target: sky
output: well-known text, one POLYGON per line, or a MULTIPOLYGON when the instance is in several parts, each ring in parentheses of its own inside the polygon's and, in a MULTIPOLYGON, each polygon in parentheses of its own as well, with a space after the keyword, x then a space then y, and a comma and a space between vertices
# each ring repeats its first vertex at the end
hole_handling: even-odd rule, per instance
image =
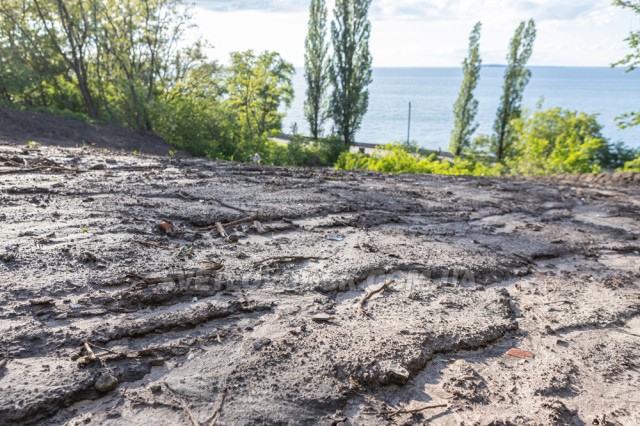
MULTIPOLYGON (((373 0, 370 12, 372 31, 370 44, 374 67, 440 67, 459 66, 466 53, 469 33, 475 22, 483 21, 481 52, 485 64, 504 64, 509 40, 520 21, 534 17, 538 26, 538 36, 530 66, 608 66, 629 52, 624 40, 632 30, 640 29, 640 19, 631 12, 612 5, 612 0, 373 0)), ((198 34, 213 46, 211 56, 223 63, 227 62, 230 52, 252 49, 259 52, 266 50, 276 51, 297 67, 303 66, 304 45, 310 0, 196 0, 193 14, 198 27, 198 34)), ((333 3, 329 0, 330 16, 333 3)))

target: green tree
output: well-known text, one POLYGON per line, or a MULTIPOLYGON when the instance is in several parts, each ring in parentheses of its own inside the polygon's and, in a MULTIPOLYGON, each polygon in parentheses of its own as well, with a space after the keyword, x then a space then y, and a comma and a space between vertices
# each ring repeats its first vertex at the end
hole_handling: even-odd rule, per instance
POLYGON ((88 71, 89 49, 87 44, 90 28, 84 22, 74 23, 82 16, 88 20, 88 12, 76 2, 63 3, 51 0, 2 0, 0 4, 0 46, 2 46, 4 63, 0 78, 6 98, 9 102, 31 106, 55 106, 59 108, 74 109, 95 117, 98 113, 89 85, 88 71), (80 100, 81 108, 74 102, 76 98, 80 100), (54 26, 52 19, 60 23, 54 26))
POLYGON ((513 155, 507 162, 513 173, 521 175, 542 175, 572 173, 594 173, 602 170, 602 152, 609 148, 606 140, 601 134, 602 127, 597 120, 597 116, 559 108, 555 108, 536 112, 530 117, 523 117, 512 121, 514 141, 513 155))
POLYGON ((224 159, 229 158, 233 153, 234 149, 232 144, 233 124, 231 111, 224 100, 224 84, 222 67, 215 62, 205 61, 196 66, 190 66, 184 77, 165 94, 163 102, 158 103, 153 111, 155 130, 159 135, 171 142, 175 148, 187 151, 193 155, 224 159))
POLYGON ((323 126, 327 119, 327 92, 329 85, 329 69, 328 44, 326 40, 327 30, 327 10, 325 0, 311 0, 307 37, 305 41, 305 77, 307 85, 304 109, 305 117, 309 124, 311 136, 315 141, 322 135, 323 126))
POLYGON ((132 1, 110 0, 105 3, 106 7, 101 26, 102 33, 96 43, 97 47, 105 53, 107 61, 102 63, 102 69, 96 68, 97 79, 106 98, 110 89, 115 92, 110 100, 118 111, 119 119, 125 121, 130 127, 145 132, 153 131, 151 108, 163 91, 171 88, 185 74, 176 65, 182 56, 189 55, 189 51, 181 50, 178 46, 190 24, 190 17, 188 8, 182 0, 136 0, 132 1))
MULTIPOLYGON (((630 72, 636 69, 640 64, 640 31, 632 31, 629 36, 625 39, 633 51, 621 60, 613 64, 613 66, 617 66, 621 65, 627 67, 626 72, 630 72)), ((625 128, 640 125, 640 112, 631 112, 623 115, 617 119, 618 123, 621 128, 625 128)), ((636 0, 614 0, 614 4, 621 7, 632 10, 635 14, 640 15, 640 1, 636 0)))
POLYGON ((371 30, 371 25, 368 16, 371 0, 336 0, 334 12, 334 19, 331 25, 331 35, 333 47, 333 56, 330 75, 333 91, 331 100, 330 115, 333 120, 336 133, 343 141, 345 147, 349 147, 354 141, 356 133, 360 127, 364 116, 368 108, 369 95, 368 87, 372 80, 372 59, 369 49, 369 41, 371 30))
POLYGON ((480 78, 481 66, 482 62, 480 54, 480 41, 482 25, 479 21, 474 27, 469 38, 469 50, 468 55, 463 62, 463 72, 464 76, 458 99, 455 104, 454 109, 455 124, 452 133, 450 144, 450 150, 456 157, 461 155, 464 150, 469 148, 471 144, 471 137, 478 127, 476 120, 478 108, 478 102, 474 96, 474 92, 478 84, 480 78))
POLYGON ((281 110, 282 106, 290 107, 293 97, 292 77, 294 72, 293 65, 285 61, 277 52, 265 52, 259 55, 251 51, 231 53, 231 64, 227 71, 228 75, 226 84, 229 104, 235 114, 239 132, 236 136, 238 143, 237 152, 245 151, 247 155, 252 150, 259 151, 259 146, 252 146, 263 142, 264 138, 281 131, 284 114, 281 110))
POLYGON ((91 6, 84 0, 33 0, 34 12, 34 18, 39 20, 41 27, 49 37, 51 44, 66 64, 75 77, 76 83, 82 97, 87 114, 92 118, 100 118, 100 107, 90 86, 90 77, 89 72, 91 57, 91 40, 97 18, 93 13, 97 9, 91 6))
POLYGON ((530 20, 528 23, 522 22, 518 27, 511 41, 507 58, 508 64, 504 76, 503 91, 494 127, 494 134, 491 141, 491 151, 499 162, 503 161, 510 156, 513 143, 513 130, 511 124, 512 120, 520 118, 522 111, 522 102, 524 91, 531 77, 531 71, 525 67, 533 52, 533 46, 536 36, 536 28, 534 20, 530 20))
POLYGON ((151 110, 181 77, 177 72, 176 58, 190 49, 178 48, 189 24, 188 8, 183 0, 1 0, 0 5, 0 50, 11 63, 0 65, 0 93, 11 102, 34 106, 41 106, 69 109, 86 114, 92 118, 107 119, 126 124, 135 129, 143 131, 153 131, 151 110))

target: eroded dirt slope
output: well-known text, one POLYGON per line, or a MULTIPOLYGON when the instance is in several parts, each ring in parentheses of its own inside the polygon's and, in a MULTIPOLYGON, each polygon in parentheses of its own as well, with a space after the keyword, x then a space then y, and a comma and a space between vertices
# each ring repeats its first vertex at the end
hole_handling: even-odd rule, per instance
POLYGON ((24 111, 0 106, 0 143, 7 144, 25 144, 30 141, 45 145, 68 147, 79 147, 88 146, 108 149, 114 151, 121 151, 131 154, 135 151, 155 155, 167 155, 172 149, 171 145, 159 136, 151 134, 144 135, 129 129, 109 124, 92 124, 74 119, 50 114, 31 111, 24 111))
POLYGON ((436 176, 386 176, 318 170, 273 168, 189 159, 123 156, 87 149, 25 148, 0 144, 0 424, 208 425, 215 424, 494 424, 640 425, 640 188, 631 184, 621 187, 436 176), (225 227, 228 238, 221 237, 215 224, 241 223, 225 227))

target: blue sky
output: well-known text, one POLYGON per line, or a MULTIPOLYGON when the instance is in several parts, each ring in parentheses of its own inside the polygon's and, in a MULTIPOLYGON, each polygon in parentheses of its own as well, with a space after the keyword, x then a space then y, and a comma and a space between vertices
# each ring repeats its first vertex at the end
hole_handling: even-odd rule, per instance
MULTIPOLYGON (((632 30, 640 29, 640 20, 629 11, 612 6, 610 0, 373 0, 371 12, 372 28, 371 49, 376 67, 458 66, 466 54, 468 33, 478 19, 484 23, 482 53, 485 64, 504 64, 509 39, 520 20, 535 18, 538 25, 538 38, 531 64, 545 66, 608 66, 629 52, 624 39, 632 30)), ((258 51, 271 50, 280 52, 284 58, 298 66, 302 66, 309 0, 196 0, 193 12, 199 34, 213 45, 212 56, 225 63, 230 52, 251 49, 258 51)))

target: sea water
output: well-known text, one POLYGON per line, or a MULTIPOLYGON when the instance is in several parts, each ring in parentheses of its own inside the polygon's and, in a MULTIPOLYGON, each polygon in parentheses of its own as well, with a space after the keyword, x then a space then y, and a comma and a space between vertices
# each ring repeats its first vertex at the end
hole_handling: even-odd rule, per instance
MULTIPOLYGON (((409 107, 411 102, 411 122, 409 138, 424 147, 447 150, 453 123, 453 106, 457 97, 462 79, 462 70, 458 68, 376 68, 373 73, 373 82, 370 87, 369 109, 356 136, 358 142, 379 144, 407 140, 409 107)), ((631 147, 640 148, 640 126, 620 130, 614 119, 626 112, 640 111, 640 71, 626 73, 621 68, 591 68, 531 67, 532 77, 524 95, 524 106, 533 111, 542 100, 542 108, 561 107, 598 115, 598 120, 603 126, 603 135, 613 142, 621 141, 631 147)), ((479 102, 478 120, 479 126, 478 133, 491 134, 500 98, 505 67, 500 66, 484 66, 475 96, 479 102)), ((298 68, 294 79, 295 99, 283 123, 284 133, 290 133, 291 127, 295 122, 300 133, 307 134, 308 130, 303 113, 305 86, 303 70, 298 68)))

